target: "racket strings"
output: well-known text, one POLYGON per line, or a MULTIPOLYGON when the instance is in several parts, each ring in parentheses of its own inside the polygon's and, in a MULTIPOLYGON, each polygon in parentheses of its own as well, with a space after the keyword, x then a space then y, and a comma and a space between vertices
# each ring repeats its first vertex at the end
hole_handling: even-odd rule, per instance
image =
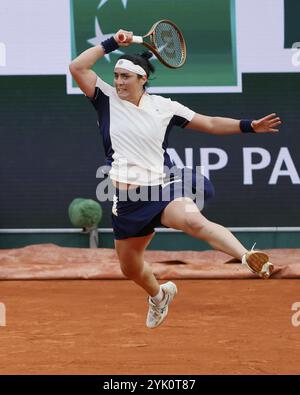
POLYGON ((157 24, 155 31, 155 44, 158 51, 163 60, 173 67, 177 67, 183 63, 185 55, 184 48, 182 42, 181 35, 173 25, 164 22, 157 24))

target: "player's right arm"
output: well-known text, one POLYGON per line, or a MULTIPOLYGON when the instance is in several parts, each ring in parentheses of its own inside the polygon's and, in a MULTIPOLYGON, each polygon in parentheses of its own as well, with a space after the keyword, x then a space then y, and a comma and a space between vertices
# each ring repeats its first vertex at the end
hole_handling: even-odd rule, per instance
POLYGON ((97 76, 96 73, 91 69, 96 62, 96 61, 103 57, 105 53, 101 45, 96 46, 88 49, 82 53, 76 58, 73 60, 69 66, 70 71, 73 77, 77 83, 82 92, 89 97, 93 97, 94 95, 97 76))
MULTIPOLYGON (((71 62, 69 68, 72 75, 82 92, 89 97, 93 97, 94 95, 97 76, 95 72, 92 69, 95 63, 105 55, 105 52, 101 45, 97 45, 93 47, 86 50, 71 62)), ((132 33, 124 30, 119 30, 114 37, 117 42, 120 46, 128 46, 132 41, 132 33), (126 38, 125 42, 120 42, 119 37, 120 32, 121 33, 125 34, 126 38)))

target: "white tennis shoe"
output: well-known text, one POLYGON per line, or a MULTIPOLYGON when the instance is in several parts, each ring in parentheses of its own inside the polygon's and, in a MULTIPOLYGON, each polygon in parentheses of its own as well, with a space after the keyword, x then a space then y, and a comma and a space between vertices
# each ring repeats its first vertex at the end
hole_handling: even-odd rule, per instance
POLYGON ((155 328, 162 324, 166 318, 168 313, 168 307, 174 298, 177 293, 177 286, 172 282, 170 281, 161 285, 161 287, 164 293, 164 296, 162 300, 159 304, 155 304, 149 296, 148 299, 149 307, 147 316, 146 325, 149 328, 155 328))
POLYGON ((267 254, 263 252, 254 250, 254 249, 255 243, 251 250, 244 254, 242 258, 242 264, 246 265, 251 272, 258 274, 261 278, 266 279, 270 277, 271 276, 274 269, 274 265, 273 264, 269 262, 269 258, 267 254))

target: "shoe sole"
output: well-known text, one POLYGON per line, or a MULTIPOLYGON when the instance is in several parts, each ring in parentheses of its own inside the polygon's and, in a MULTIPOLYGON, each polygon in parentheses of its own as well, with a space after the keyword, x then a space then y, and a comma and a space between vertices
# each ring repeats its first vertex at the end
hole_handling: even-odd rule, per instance
POLYGON ((261 278, 266 279, 268 279, 272 274, 274 270, 274 268, 273 264, 269 262, 269 258, 268 255, 262 252, 249 252, 246 256, 246 261, 248 266, 252 272, 258 274, 261 278))

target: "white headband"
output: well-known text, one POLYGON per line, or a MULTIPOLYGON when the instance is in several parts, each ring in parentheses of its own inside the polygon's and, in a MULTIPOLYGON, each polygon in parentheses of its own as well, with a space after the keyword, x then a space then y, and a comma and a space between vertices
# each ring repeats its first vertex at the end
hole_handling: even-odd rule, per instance
POLYGON ((122 68, 135 73, 139 75, 143 76, 147 75, 144 69, 140 66, 135 64, 131 61, 126 59, 122 59, 118 60, 115 66, 115 68, 122 68))

